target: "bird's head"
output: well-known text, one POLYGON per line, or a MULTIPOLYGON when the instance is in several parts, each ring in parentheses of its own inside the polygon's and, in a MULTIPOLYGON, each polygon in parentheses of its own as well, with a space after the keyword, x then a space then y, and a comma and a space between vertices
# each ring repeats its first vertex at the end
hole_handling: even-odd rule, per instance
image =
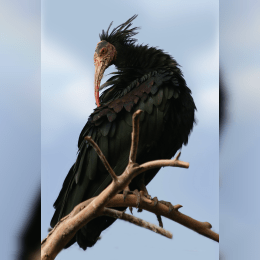
POLYGON ((94 55, 95 74, 94 79, 94 88, 95 98, 97 106, 100 106, 99 96, 99 92, 102 88, 102 86, 100 87, 101 80, 103 76, 104 72, 110 65, 114 64, 117 66, 119 66, 123 57, 123 50, 125 46, 133 45, 136 41, 136 39, 130 38, 138 33, 135 30, 139 28, 135 27, 130 29, 128 28, 133 24, 131 23, 137 16, 136 14, 128 20, 114 29, 109 34, 109 30, 112 24, 112 22, 105 33, 104 29, 100 35, 100 41, 97 45, 94 55))

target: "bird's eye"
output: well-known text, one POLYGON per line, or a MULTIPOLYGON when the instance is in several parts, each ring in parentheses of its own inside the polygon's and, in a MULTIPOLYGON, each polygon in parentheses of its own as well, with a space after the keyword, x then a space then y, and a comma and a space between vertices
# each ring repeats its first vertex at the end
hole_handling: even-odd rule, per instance
POLYGON ((107 50, 106 48, 102 48, 100 52, 100 54, 104 54, 108 51, 107 50))

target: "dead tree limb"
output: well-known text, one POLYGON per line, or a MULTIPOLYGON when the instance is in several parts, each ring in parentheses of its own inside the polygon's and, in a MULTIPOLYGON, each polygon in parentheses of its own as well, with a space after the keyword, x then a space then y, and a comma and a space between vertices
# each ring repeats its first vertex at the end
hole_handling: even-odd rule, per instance
MULTIPOLYGON (((163 204, 158 201, 157 205, 154 205, 154 201, 142 196, 139 207, 141 209, 148 211, 157 215, 160 215, 172 220, 200 234, 213 240, 219 243, 219 234, 218 234, 211 230, 211 224, 207 222, 201 222, 194 219, 178 211, 183 206, 178 204, 174 206, 172 211, 169 210, 169 207, 163 204)), ((137 195, 128 195, 124 200, 123 194, 118 194, 113 198, 112 198, 106 206, 110 208, 113 207, 136 207, 137 203, 137 195)), ((71 213, 72 216, 74 216, 81 210, 87 206, 93 198, 88 200, 81 203, 76 207, 74 209, 71 213)))
MULTIPOLYGON (((189 168, 189 163, 179 161, 180 153, 172 160, 157 160, 139 165, 136 162, 136 158, 139 135, 139 117, 142 111, 138 110, 133 116, 133 123, 132 140, 129 159, 129 162, 125 170, 120 176, 116 176, 114 172, 100 149, 90 137, 84 138, 93 146, 101 160, 112 177, 112 183, 96 197, 82 203, 75 207, 73 211, 59 222, 42 242, 42 249, 41 260, 54 259, 56 256, 75 235, 77 231, 93 219, 104 214, 105 207, 114 207, 113 200, 120 198, 120 203, 117 201, 120 205, 128 207, 136 207, 137 199, 135 195, 128 195, 124 202, 123 195, 117 194, 125 189, 136 176, 145 171, 155 168, 166 166, 189 168)), ((161 215, 173 220, 201 234, 217 241, 218 241, 217 233, 215 237, 211 232, 215 233, 210 230, 211 226, 208 222, 199 222, 177 211, 180 205, 174 206, 176 207, 173 211, 169 212, 169 207, 160 203, 154 206, 154 202, 143 196, 142 197, 139 207, 155 213, 157 215, 161 215)), ((111 212, 111 210, 107 210, 106 213, 111 212)), ((153 227, 151 223, 149 227, 153 227)), ((156 230, 160 230, 158 226, 156 230)), ((161 232, 167 232, 166 230, 161 232)))
POLYGON ((143 220, 132 215, 127 214, 123 212, 108 208, 104 208, 103 213, 103 215, 110 216, 108 217, 118 218, 129 222, 141 227, 143 227, 150 230, 154 232, 162 235, 168 238, 172 238, 172 234, 168 231, 162 228, 143 220))
MULTIPOLYGON (((178 211, 182 206, 178 204, 174 206, 172 211, 169 211, 169 207, 159 202, 154 207, 154 201, 142 196, 139 207, 140 208, 155 214, 163 216, 176 222, 196 232, 217 242, 219 242, 219 234, 218 234, 211 230, 212 227, 210 223, 206 222, 201 222, 194 219, 178 211)), ((128 207, 126 206, 136 207, 137 199, 136 195, 128 195, 125 200, 125 202, 122 194, 118 194, 108 203, 106 207, 128 207)))

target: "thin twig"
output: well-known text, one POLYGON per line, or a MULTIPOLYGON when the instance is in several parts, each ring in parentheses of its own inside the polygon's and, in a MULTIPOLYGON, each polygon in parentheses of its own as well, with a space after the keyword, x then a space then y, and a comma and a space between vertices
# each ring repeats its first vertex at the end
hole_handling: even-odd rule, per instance
POLYGON ((122 219, 129 222, 141 227, 143 227, 150 230, 154 232, 162 235, 168 238, 172 238, 172 234, 168 231, 162 228, 136 217, 132 215, 127 214, 123 212, 112 209, 104 208, 103 214, 110 217, 122 219))
POLYGON ((176 161, 176 158, 172 160, 158 160, 147 162, 141 165, 140 165, 139 169, 142 169, 142 171, 147 171, 154 168, 158 168, 167 166, 183 168, 189 168, 189 163, 177 160, 176 161))
POLYGON ((117 176, 111 167, 106 158, 99 147, 94 141, 91 137, 92 136, 86 136, 85 139, 86 140, 90 143, 95 150, 105 167, 110 174, 113 180, 116 181, 118 180, 117 176))
POLYGON ((138 146, 139 140, 139 118, 141 114, 144 111, 140 110, 138 110, 133 114, 132 121, 132 132, 131 137, 132 139, 130 151, 129 162, 134 163, 136 163, 136 159, 138 146))

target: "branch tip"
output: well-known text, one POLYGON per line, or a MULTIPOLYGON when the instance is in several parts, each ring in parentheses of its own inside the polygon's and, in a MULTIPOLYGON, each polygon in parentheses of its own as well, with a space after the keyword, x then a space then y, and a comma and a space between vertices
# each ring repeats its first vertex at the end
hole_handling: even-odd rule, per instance
POLYGON ((140 116, 143 111, 139 109, 139 110, 136 111, 133 115, 133 119, 140 116))
POLYGON ((178 211, 179 209, 183 207, 182 205, 178 204, 174 206, 174 209, 178 211))

